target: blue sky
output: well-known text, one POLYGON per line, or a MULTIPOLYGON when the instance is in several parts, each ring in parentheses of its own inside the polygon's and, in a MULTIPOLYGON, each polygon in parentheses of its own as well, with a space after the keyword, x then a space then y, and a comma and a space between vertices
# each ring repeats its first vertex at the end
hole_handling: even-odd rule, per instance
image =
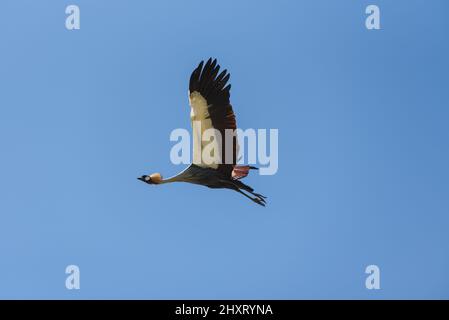
POLYGON ((0 150, 0 298, 48 298, 203 299, 400 298, 449 298, 449 139, 448 40, 447 1, 285 1, 104 1, 43 1, 5 0, 0 4, 0 150), (279 172, 273 176, 252 175, 245 181, 269 199, 265 209, 232 192, 185 184, 152 187, 137 181, 136 176, 157 171, 167 176, 183 169, 170 163, 170 132, 176 128, 189 128, 188 77, 200 60, 217 56, 221 65, 231 71, 231 98, 240 128, 279 128, 279 172), (81 30, 69 31, 65 28, 65 6, 77 3, 81 11, 81 30), (381 31, 365 29, 365 7, 371 3, 381 7, 381 31), (365 289, 365 266, 376 263, 381 271, 381 290, 365 289), (72 263, 81 269, 81 290, 65 289, 65 268, 72 263))

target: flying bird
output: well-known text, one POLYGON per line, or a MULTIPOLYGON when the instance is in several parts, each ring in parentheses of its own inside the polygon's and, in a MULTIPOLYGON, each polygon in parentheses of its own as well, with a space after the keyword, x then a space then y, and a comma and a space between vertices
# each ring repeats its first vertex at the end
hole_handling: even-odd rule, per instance
MULTIPOLYGON (((230 75, 226 69, 219 73, 220 67, 215 59, 210 58, 205 64, 202 60, 196 69, 192 72, 189 83, 189 102, 191 109, 190 117, 192 124, 194 145, 204 146, 206 142, 202 141, 202 135, 205 130, 212 128, 221 134, 221 147, 220 160, 211 164, 207 164, 201 161, 190 164, 187 168, 178 174, 164 180, 160 173, 155 173, 148 175, 143 175, 137 179, 149 184, 163 184, 175 182, 185 182, 202 185, 211 188, 221 188, 230 189, 240 193, 260 205, 265 206, 267 197, 254 192, 252 188, 239 180, 248 175, 250 169, 258 169, 254 166, 237 165, 238 142, 235 134, 230 136, 225 134, 225 129, 237 130, 236 119, 230 101, 230 91, 231 85, 226 83, 230 80, 230 75), (226 152, 232 152, 232 157, 226 157, 226 152), (199 126, 193 126, 194 121, 199 121, 199 126), (231 139, 233 141, 225 141, 231 139)), ((194 159, 201 158, 198 150, 194 147, 193 154, 194 159)))

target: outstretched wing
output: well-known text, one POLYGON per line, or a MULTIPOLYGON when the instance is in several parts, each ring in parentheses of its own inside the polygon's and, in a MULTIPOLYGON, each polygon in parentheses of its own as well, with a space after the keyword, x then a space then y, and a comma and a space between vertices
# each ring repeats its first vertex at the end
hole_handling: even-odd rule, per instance
POLYGON ((235 164, 238 150, 237 140, 235 134, 231 135, 226 135, 224 130, 229 129, 235 130, 237 128, 235 116, 230 101, 230 91, 231 85, 227 83, 231 75, 225 70, 219 73, 220 67, 215 59, 210 58, 205 65, 203 60, 191 74, 189 86, 189 100, 191 108, 191 118, 193 130, 194 144, 193 158, 200 160, 199 150, 198 146, 205 147, 209 142, 202 141, 202 137, 205 130, 212 128, 216 129, 221 135, 221 146, 220 163, 207 164, 201 161, 197 165, 210 167, 218 170, 230 177, 235 164), (232 158, 229 154, 227 159, 226 154, 232 151, 232 158), (225 141, 232 138, 232 141, 225 141))

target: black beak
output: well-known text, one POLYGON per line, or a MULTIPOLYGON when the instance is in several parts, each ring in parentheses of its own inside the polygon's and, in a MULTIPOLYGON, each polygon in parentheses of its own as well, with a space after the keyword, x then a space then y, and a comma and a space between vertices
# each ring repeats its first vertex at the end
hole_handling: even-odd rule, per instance
POLYGON ((151 178, 148 177, 150 176, 143 175, 143 176, 136 178, 139 180, 148 184, 152 184, 151 178))

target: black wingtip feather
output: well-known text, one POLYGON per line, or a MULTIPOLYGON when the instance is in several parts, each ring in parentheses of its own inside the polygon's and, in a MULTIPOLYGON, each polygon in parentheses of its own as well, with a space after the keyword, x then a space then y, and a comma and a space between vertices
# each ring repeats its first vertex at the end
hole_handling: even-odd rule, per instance
POLYGON ((226 84, 230 80, 230 75, 225 68, 217 77, 220 70, 220 66, 217 62, 217 58, 213 60, 211 56, 206 62, 201 61, 197 68, 192 73, 190 78, 189 87, 189 92, 198 91, 206 99, 209 104, 229 104, 229 99, 230 93, 229 93, 231 86, 226 84))

